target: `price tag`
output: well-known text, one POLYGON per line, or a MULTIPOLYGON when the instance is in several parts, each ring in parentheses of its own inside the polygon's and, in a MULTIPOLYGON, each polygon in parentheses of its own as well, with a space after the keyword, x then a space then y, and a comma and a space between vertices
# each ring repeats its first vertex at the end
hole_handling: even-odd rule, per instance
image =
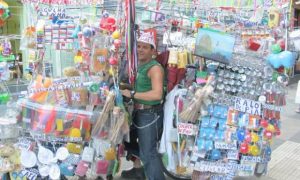
POLYGON ((38 175, 39 175, 39 173, 37 169, 31 168, 29 169, 25 169, 21 171, 22 175, 24 176, 29 180, 36 180, 38 175))
POLYGON ((32 142, 24 138, 19 138, 17 144, 16 142, 15 146, 21 149, 28 150, 30 150, 32 143, 32 142))
POLYGON ((195 135, 197 131, 197 126, 193 125, 194 124, 184 123, 179 123, 177 127, 178 129, 178 133, 181 134, 188 135, 192 136, 190 135, 195 135))
POLYGON ((183 33, 181 32, 165 32, 164 36, 163 37, 163 44, 168 45, 180 45, 181 42, 182 44, 183 37, 183 33))
POLYGON ((234 160, 238 160, 239 158, 239 151, 237 150, 228 150, 227 155, 227 159, 234 160))
POLYGON ((52 16, 50 17, 57 16, 60 18, 64 18, 64 19, 66 18, 65 9, 60 7, 47 7, 43 8, 39 8, 38 12, 39 16, 43 16, 47 17, 52 16))
POLYGON ((220 163, 204 161, 199 161, 201 162, 196 162, 194 169, 195 170, 199 171, 203 171, 217 173, 225 174, 229 172, 228 171, 227 164, 225 163, 220 163))
POLYGON ((193 152, 192 156, 191 157, 191 161, 196 162, 199 158, 203 158, 201 159, 205 158, 206 152, 205 150, 199 151, 197 147, 198 146, 195 146, 193 152))
POLYGON ((251 162, 255 163, 262 162, 262 158, 258 156, 259 157, 253 156, 242 156, 241 160, 245 162, 251 162))
POLYGON ((106 59, 106 56, 97 56, 97 61, 99 61, 101 63, 105 63, 106 59))
POLYGON ((213 144, 215 145, 215 149, 221 149, 236 150, 237 148, 237 143, 238 142, 234 141, 230 143, 223 142, 217 141, 213 144))
POLYGON ((227 177, 223 175, 216 174, 212 174, 210 177, 210 180, 227 180, 227 177))
POLYGON ((270 110, 277 111, 281 112, 282 108, 279 106, 277 106, 269 104, 263 104, 263 108, 270 110))
POLYGON ((247 162, 247 163, 242 161, 242 164, 239 165, 237 171, 238 169, 238 176, 252 176, 254 175, 254 171, 255 169, 256 163, 251 163, 247 162))

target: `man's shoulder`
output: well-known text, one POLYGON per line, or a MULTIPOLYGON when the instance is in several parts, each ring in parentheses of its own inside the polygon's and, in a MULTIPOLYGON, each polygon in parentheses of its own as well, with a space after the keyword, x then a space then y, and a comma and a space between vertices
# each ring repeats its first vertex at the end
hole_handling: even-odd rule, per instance
POLYGON ((161 65, 158 63, 159 64, 154 64, 153 66, 149 68, 148 72, 151 73, 158 73, 162 72, 163 74, 164 71, 161 65))

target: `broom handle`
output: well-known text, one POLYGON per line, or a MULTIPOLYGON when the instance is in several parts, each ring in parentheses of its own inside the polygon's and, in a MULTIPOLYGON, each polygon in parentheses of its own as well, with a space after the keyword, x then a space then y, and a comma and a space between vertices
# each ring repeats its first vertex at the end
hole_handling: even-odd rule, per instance
POLYGON ((98 119, 97 120, 95 125, 92 131, 92 135, 95 136, 98 132, 100 129, 100 127, 103 123, 103 119, 104 113, 108 113, 109 111, 110 104, 113 103, 110 101, 114 101, 114 96, 109 94, 106 100, 106 103, 105 103, 101 113, 98 119))
MULTIPOLYGON (((181 167, 181 158, 180 143, 180 136, 177 128, 177 142, 178 140, 177 147, 177 152, 179 164, 179 167, 181 167)), ((179 114, 179 101, 181 97, 181 95, 179 95, 179 97, 177 99, 176 105, 177 103, 176 110, 176 119, 177 127, 178 129, 179 120, 179 116, 178 118, 179 114)))

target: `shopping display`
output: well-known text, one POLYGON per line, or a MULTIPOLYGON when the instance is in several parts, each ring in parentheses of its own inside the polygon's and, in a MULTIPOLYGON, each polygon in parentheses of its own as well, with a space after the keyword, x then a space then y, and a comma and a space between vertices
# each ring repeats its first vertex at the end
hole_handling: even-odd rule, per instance
MULTIPOLYGON (((24 13, 30 21, 25 22, 19 49, 24 52, 23 59, 24 78, 29 82, 26 90, 11 93, 10 82, 12 78, 10 63, 17 60, 9 37, 0 41, 0 173, 14 180, 57 179, 96 179, 102 177, 112 178, 120 172, 121 158, 125 156, 123 141, 130 141, 129 136, 132 110, 134 101, 122 96, 120 89, 134 87, 134 82, 137 76, 138 59, 136 42, 141 33, 151 35, 151 45, 157 49, 157 60, 165 70, 164 128, 159 147, 164 172, 171 177, 179 179, 232 179, 237 176, 260 176, 267 173, 268 163, 271 159, 272 150, 271 146, 275 138, 281 134, 282 117, 281 112, 286 103, 286 86, 289 80, 289 72, 293 70, 297 57, 299 33, 294 32, 290 35, 292 2, 287 0, 259 1, 187 1, 179 0, 163 1, 119 0, 115 1, 91 0, 22 0, 24 13)), ((3 5, 4 13, 9 13, 8 6, 3 5)))

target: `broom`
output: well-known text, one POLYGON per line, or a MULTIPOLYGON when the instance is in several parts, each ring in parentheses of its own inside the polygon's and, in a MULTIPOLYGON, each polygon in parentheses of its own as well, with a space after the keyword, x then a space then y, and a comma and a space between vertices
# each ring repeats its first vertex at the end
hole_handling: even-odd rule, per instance
POLYGON ((213 77, 210 77, 208 80, 206 85, 202 88, 198 89, 195 93, 195 97, 190 101, 186 107, 179 115, 179 116, 182 121, 186 121, 195 122, 198 118, 200 114, 200 109, 203 102, 205 98, 207 98, 213 91, 213 87, 210 85, 213 79, 213 77))
POLYGON ((108 119, 110 111, 114 108, 115 93, 109 92, 108 97, 107 95, 106 101, 103 108, 101 113, 95 124, 95 125, 92 131, 92 136, 96 136, 100 133, 99 132, 108 119))
POLYGON ((125 114, 122 112, 118 114, 118 116, 119 120, 113 125, 112 130, 111 129, 112 134, 110 138, 110 140, 113 144, 117 144, 117 141, 120 134, 121 129, 125 121, 125 114))

